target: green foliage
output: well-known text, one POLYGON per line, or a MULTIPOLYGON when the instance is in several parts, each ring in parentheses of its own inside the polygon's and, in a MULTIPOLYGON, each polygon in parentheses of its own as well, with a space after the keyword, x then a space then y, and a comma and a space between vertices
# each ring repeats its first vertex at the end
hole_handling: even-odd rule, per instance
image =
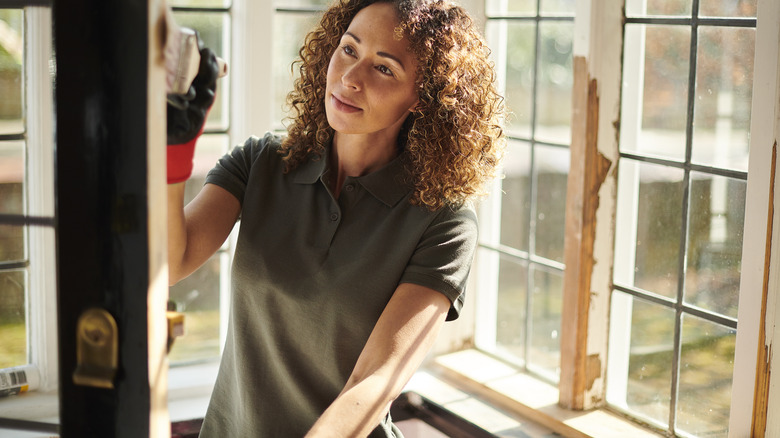
POLYGON ((27 363, 26 350, 26 340, 25 323, 19 324, 0 324, 0 339, 3 339, 0 343, 0 369, 23 365, 27 363))

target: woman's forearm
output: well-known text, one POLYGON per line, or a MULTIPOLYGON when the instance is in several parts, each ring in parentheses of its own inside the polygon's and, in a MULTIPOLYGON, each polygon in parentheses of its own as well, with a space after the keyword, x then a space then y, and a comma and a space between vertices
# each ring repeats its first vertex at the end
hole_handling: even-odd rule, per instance
POLYGON ((341 437, 365 437, 377 426, 387 413, 393 400, 399 395, 404 385, 398 385, 395 379, 377 375, 371 376, 344 390, 317 421, 306 436, 306 438, 341 437))
POLYGON ((181 272, 183 257, 185 253, 187 242, 186 223, 184 211, 184 193, 185 183, 167 184, 168 234, 168 252, 169 284, 174 284, 182 278, 181 272))

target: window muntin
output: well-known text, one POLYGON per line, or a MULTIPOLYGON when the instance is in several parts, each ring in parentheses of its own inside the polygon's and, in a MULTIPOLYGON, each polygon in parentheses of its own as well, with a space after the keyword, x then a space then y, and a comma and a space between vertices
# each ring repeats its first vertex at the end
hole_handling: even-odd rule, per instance
POLYGON ((607 399, 610 405, 676 435, 727 436, 729 420, 746 189, 749 121, 752 96, 754 21, 739 15, 699 19, 705 11, 697 2, 649 2, 645 10, 638 10, 639 2, 629 2, 625 29, 621 123, 613 292, 611 309, 607 399), (664 14, 680 18, 655 17, 664 14))

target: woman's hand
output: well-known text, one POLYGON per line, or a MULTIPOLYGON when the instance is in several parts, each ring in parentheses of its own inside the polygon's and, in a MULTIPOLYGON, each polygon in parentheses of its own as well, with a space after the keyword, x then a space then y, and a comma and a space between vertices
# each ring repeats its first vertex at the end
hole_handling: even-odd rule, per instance
POLYGON ((198 73, 190 87, 188 94, 183 96, 177 95, 168 97, 167 114, 167 174, 168 184, 186 181, 192 174, 195 143, 203 131, 207 115, 215 100, 216 84, 219 73, 219 67, 215 53, 207 48, 200 48, 200 64, 198 73))

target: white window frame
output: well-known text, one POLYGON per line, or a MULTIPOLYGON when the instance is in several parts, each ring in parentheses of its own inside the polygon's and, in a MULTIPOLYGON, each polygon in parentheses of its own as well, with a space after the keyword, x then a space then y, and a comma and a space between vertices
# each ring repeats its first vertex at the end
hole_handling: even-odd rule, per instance
MULTIPOLYGON (((25 8, 25 113, 27 133, 26 147, 29 155, 26 162, 28 214, 40 217, 54 217, 54 119, 52 76, 52 19, 50 7, 33 6, 25 8)), ((39 370, 41 391, 49 391, 57 388, 58 378, 57 326, 57 314, 55 232, 52 227, 34 226, 29 228, 30 283, 28 299, 29 316, 28 323, 29 334, 28 338, 31 363, 39 370)))

